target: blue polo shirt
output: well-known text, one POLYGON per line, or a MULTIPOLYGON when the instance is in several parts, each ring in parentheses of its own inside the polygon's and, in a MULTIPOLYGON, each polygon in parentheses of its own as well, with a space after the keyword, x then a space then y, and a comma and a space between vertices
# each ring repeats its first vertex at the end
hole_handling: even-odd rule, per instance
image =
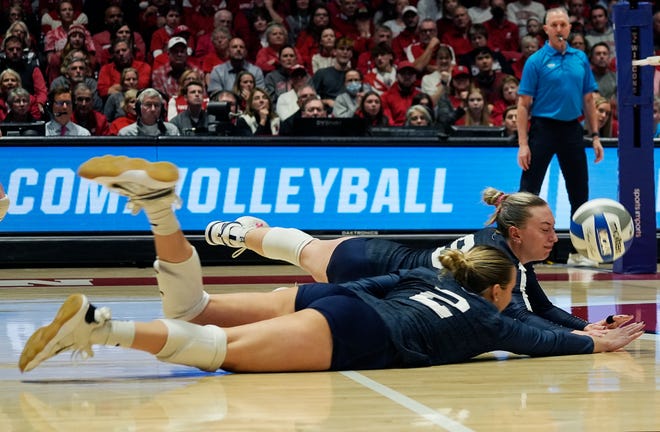
POLYGON ((547 42, 542 48, 528 58, 524 66, 518 94, 532 96, 531 116, 549 118, 565 121, 575 120, 583 115, 583 96, 588 93, 595 92, 598 88, 587 57, 585 53, 569 46, 563 54, 547 42))

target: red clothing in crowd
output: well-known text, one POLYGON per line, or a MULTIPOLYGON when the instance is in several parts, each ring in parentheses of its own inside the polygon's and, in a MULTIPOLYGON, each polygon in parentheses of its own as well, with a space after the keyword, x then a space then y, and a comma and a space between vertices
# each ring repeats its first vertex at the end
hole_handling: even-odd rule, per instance
MULTIPOLYGON (((164 94, 169 98, 179 93, 179 84, 178 80, 180 75, 176 77, 172 75, 172 66, 168 63, 157 68, 152 71, 152 87, 164 94)), ((185 69, 191 69, 196 71, 200 76, 204 76, 203 72, 197 67, 189 63, 188 63, 185 69)))
MULTIPOLYGON (((259 67, 263 72, 264 76, 270 72, 276 69, 279 64, 279 50, 276 50, 269 46, 261 49, 257 53, 255 65, 259 67)), ((301 59, 302 57, 299 51, 294 48, 296 55, 297 59, 301 59)))
POLYGON ((412 105, 412 101, 415 95, 420 91, 413 87, 411 94, 405 96, 401 94, 398 82, 396 82, 385 92, 381 96, 382 103, 384 114, 389 118, 391 123, 396 126, 400 126, 404 124, 406 119, 406 110, 412 105))
MULTIPOLYGON (((34 96, 30 95, 29 102, 29 112, 32 117, 37 120, 42 119, 42 114, 36 99, 34 96)), ((0 122, 4 121, 9 111, 9 108, 5 99, 0 97, 0 122)))
POLYGON ((228 60, 226 59, 222 59, 217 55, 215 51, 212 51, 207 54, 201 59, 201 63, 200 67, 205 74, 209 74, 215 66, 219 65, 228 60))
MULTIPOLYGON (((97 50, 96 56, 98 64, 103 65, 111 61, 112 55, 109 51, 111 47, 111 37, 109 31, 104 31, 94 35, 93 40, 97 50)), ((144 61, 146 53, 146 45, 142 37, 139 32, 133 32, 134 54, 134 58, 141 61, 144 61)))
POLYGON ((130 114, 125 115, 127 116, 120 117, 114 120, 110 125, 109 131, 109 135, 117 136, 119 131, 126 126, 127 126, 136 122, 137 118, 130 114))
POLYGON ((398 61, 408 60, 406 57, 405 50, 408 46, 418 41, 416 32, 405 29, 396 37, 392 41, 392 47, 394 54, 394 59, 395 63, 400 62, 398 61))
POLYGON ((518 26, 513 22, 506 20, 499 24, 492 19, 483 23, 487 30, 488 38, 488 46, 495 51, 505 52, 508 51, 520 52, 519 39, 519 33, 518 26))
POLYGON ((453 27, 442 35, 441 42, 444 44, 450 45, 453 48, 455 56, 458 57, 466 54, 470 52, 473 48, 468 35, 467 31, 463 32, 456 29, 453 27))
MULTIPOLYGON (((121 72, 116 67, 115 63, 111 62, 101 67, 98 78, 98 92, 100 96, 104 98, 108 96, 108 91, 111 86, 116 84, 120 84, 121 76, 121 72)), ((134 60, 131 66, 138 71, 138 88, 141 89, 149 87, 151 83, 151 67, 145 62, 134 60)))
POLYGON ((92 111, 87 121, 76 117, 76 113, 75 112, 72 114, 71 121, 89 130, 92 136, 106 136, 110 135, 109 124, 105 115, 101 113, 96 111, 92 111))

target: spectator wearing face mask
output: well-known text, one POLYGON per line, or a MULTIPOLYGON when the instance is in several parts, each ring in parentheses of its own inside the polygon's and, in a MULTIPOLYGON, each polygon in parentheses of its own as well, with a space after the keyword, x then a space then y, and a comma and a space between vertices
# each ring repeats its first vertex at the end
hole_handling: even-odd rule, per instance
POLYGON ((332 113, 335 118, 348 118, 352 117, 359 106, 362 98, 366 92, 372 90, 370 86, 363 82, 361 73, 355 69, 351 69, 346 72, 344 82, 344 91, 338 95, 335 101, 332 113))

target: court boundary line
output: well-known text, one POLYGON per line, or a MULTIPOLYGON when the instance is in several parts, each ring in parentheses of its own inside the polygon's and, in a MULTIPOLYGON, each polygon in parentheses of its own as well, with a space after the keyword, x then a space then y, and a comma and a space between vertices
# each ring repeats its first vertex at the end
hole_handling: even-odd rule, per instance
POLYGON ((474 430, 465 426, 429 407, 409 397, 365 376, 358 372, 352 371, 343 371, 339 373, 344 376, 407 409, 417 414, 426 420, 451 432, 474 432, 474 430))

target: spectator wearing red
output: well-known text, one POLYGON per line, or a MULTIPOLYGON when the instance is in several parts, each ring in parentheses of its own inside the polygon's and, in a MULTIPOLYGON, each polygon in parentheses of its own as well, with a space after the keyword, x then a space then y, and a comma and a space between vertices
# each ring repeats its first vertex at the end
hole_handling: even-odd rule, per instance
POLYGON ((462 65, 458 65, 453 69, 451 82, 449 88, 449 99, 453 108, 456 109, 464 107, 466 103, 469 89, 472 83, 472 76, 470 70, 466 67, 462 65))
POLYGON ((539 45, 537 37, 529 34, 524 36, 521 40, 521 57, 512 64, 512 69, 515 77, 519 80, 521 79, 523 70, 525 63, 529 57, 539 49, 539 45))
POLYGON ((419 23, 417 41, 405 48, 405 54, 408 61, 412 62, 417 70, 423 74, 431 73, 437 70, 437 54, 441 43, 437 36, 437 25, 435 21, 430 19, 425 19, 419 23))
POLYGON ((196 44, 194 52, 194 56, 201 59, 214 51, 214 47, 212 38, 216 29, 223 28, 228 32, 230 39, 233 29, 233 14, 227 9, 219 9, 214 16, 214 28, 210 33, 206 33, 196 38, 196 44))
MULTIPOLYGON (((153 36, 154 32, 165 25, 165 17, 170 6, 170 2, 163 0, 148 0, 148 2, 140 2, 140 6, 141 10, 138 17, 137 29, 148 44, 147 49, 149 49, 151 40, 153 36)), ((150 59, 150 54, 147 55, 150 59)))
MULTIPOLYGON (((187 44, 188 63, 198 66, 200 62, 199 58, 194 57, 192 48, 195 43, 191 30, 185 25, 179 25, 173 30, 172 38, 177 37, 185 39, 187 44)), ((169 56, 166 48, 166 50, 154 58, 152 64, 152 71, 169 62, 169 56)))
POLYGON ((163 94, 167 99, 179 93, 179 79, 184 72, 189 69, 197 70, 203 79, 203 73, 197 67, 188 62, 187 41, 181 37, 176 36, 171 38, 167 46, 169 62, 157 68, 152 70, 152 87, 163 94))
POLYGON ((406 117, 406 112, 411 105, 414 97, 420 91, 414 86, 417 79, 417 71, 412 63, 408 61, 402 61, 397 68, 397 81, 385 92, 381 96, 385 115, 389 118, 392 124, 396 126, 401 126, 405 123, 406 117))
POLYGON ((88 25, 88 17, 82 11, 82 0, 60 1, 62 0, 40 0, 38 9, 41 14, 40 23, 41 21, 41 33, 44 35, 62 25, 66 21, 70 19, 72 23, 84 25, 88 25), (63 16, 62 3, 68 3, 64 11, 65 18, 63 16))
POLYGON ((217 0, 199 0, 199 4, 195 7, 191 8, 184 8, 183 23, 193 30, 194 28, 194 35, 196 39, 203 35, 212 33, 214 26, 214 15, 220 8, 217 0))
POLYGON ((492 18, 483 23, 488 35, 488 41, 489 47, 495 51, 501 52, 507 57, 511 55, 510 53, 515 53, 520 51, 519 40, 519 30, 517 25, 506 18, 506 5, 505 0, 491 0, 491 10, 492 18))
POLYGON ((476 50, 475 61, 475 65, 479 71, 474 77, 473 82, 481 91, 489 105, 494 105, 497 101, 502 99, 502 83, 505 77, 512 76, 493 69, 493 53, 491 49, 487 47, 481 47, 476 50))
POLYGON ((361 36, 360 32, 357 25, 356 18, 357 12, 359 7, 358 0, 339 0, 339 10, 332 18, 332 25, 336 32, 345 37, 347 37, 355 41, 361 36))
POLYGON ((144 40, 139 32, 131 31, 130 27, 124 22, 124 15, 121 9, 117 6, 109 6, 106 10, 104 16, 104 24, 106 29, 93 35, 93 40, 97 51, 96 56, 98 64, 102 66, 111 61, 112 57, 111 46, 113 39, 118 37, 117 33, 121 30, 121 38, 126 39, 132 36, 132 44, 136 46, 135 56, 140 60, 144 61, 145 58, 146 48, 144 40), (122 32, 129 30, 128 36, 122 32))
POLYGON ((229 42, 231 38, 231 35, 229 31, 226 27, 217 27, 212 34, 212 46, 213 50, 205 55, 201 60, 201 68, 208 82, 209 75, 215 66, 222 64, 229 59, 229 42))
POLYGON ((80 26, 85 34, 85 43, 87 51, 95 53, 96 49, 91 35, 84 25, 87 22, 85 17, 84 23, 75 22, 75 14, 72 2, 64 0, 59 5, 59 13, 61 24, 46 33, 44 40, 44 51, 48 54, 54 52, 61 51, 66 44, 69 33, 69 28, 73 25, 80 26))
MULTIPOLYGON (((254 23, 258 17, 264 19, 266 24, 265 28, 270 23, 284 23, 284 18, 286 15, 286 7, 276 0, 253 0, 246 3, 242 3, 240 9, 232 9, 231 4, 229 8, 234 14, 234 22, 233 35, 240 38, 245 41, 248 47, 248 58, 253 61, 259 48, 255 43, 254 37, 254 23)), ((260 32, 259 37, 264 36, 260 32)))
MULTIPOLYGON (((115 5, 112 5, 107 7, 104 13, 103 26, 104 30, 97 32, 93 34, 93 39, 95 46, 99 52, 97 53, 98 57, 102 56, 102 52, 109 50, 112 38, 111 35, 111 30, 122 23, 124 15, 120 7, 115 5)), ((103 55, 103 60, 107 60, 108 56, 103 55)))
MULTIPOLYGON (((11 69, 6 69, 0 73, 0 121, 3 121, 6 117, 11 107, 7 103, 11 91, 18 88, 22 88, 22 85, 20 75, 15 71, 11 69)), ((30 95, 28 104, 29 108, 28 110, 31 116, 38 120, 41 119, 42 115, 36 100, 32 95, 30 95)))
POLYGON ((372 49, 371 53, 373 65, 364 76, 364 82, 370 85, 373 90, 379 95, 388 90, 396 80, 396 68, 394 64, 394 54, 391 46, 384 42, 382 42, 372 49))
POLYGON ((459 57, 459 63, 469 67, 474 75, 478 74, 479 70, 476 64, 476 55, 480 52, 482 48, 489 48, 493 61, 493 70, 500 71, 512 75, 513 71, 509 60, 500 52, 493 50, 489 41, 489 37, 487 30, 483 24, 475 24, 470 26, 469 32, 470 42, 473 48, 470 52, 459 57))
MULTIPOLYGON (((262 72, 266 75, 276 69, 279 63, 280 50, 287 44, 288 38, 288 32, 283 24, 273 23, 267 26, 265 34, 267 45, 259 50, 256 56, 255 64, 262 69, 262 72)), ((296 51, 296 58, 300 56, 296 51)))
POLYGON ((501 91, 501 98, 496 101, 495 102, 492 107, 490 116, 493 124, 499 126, 503 124, 504 114, 508 106, 517 106, 518 95, 519 81, 515 76, 508 75, 502 80, 501 91))
POLYGON ((114 39, 121 40, 127 40, 132 47, 135 59, 142 61, 147 61, 148 55, 145 44, 140 44, 138 39, 135 37, 139 34, 133 30, 128 24, 124 23, 118 27, 114 33, 114 39))
MULTIPOLYGON (((306 68, 309 71, 315 72, 312 67, 312 56, 319 52, 320 43, 323 31, 329 28, 331 29, 334 37, 336 38, 335 33, 330 24, 330 15, 327 7, 319 5, 312 9, 310 21, 306 28, 301 31, 296 41, 295 45, 301 57, 300 61, 306 68)), ((334 42, 332 49, 334 49, 334 42)))
POLYGON ((469 37, 469 31, 471 24, 470 18, 465 7, 463 6, 459 6, 454 10, 453 21, 453 26, 447 31, 443 35, 441 39, 442 43, 452 46, 457 57, 461 56, 468 53, 473 49, 469 37))
MULTIPOLYGON (((373 49, 381 43, 386 43, 391 49, 392 43, 392 31, 389 27, 378 25, 376 25, 372 37, 368 45, 368 49, 358 55, 357 68, 361 73, 366 74, 375 67, 375 59, 373 56, 373 49)), ((394 54, 392 51, 392 61, 394 61, 394 54)))
POLYGON ((407 47, 417 42, 418 42, 418 33, 417 31, 419 23, 419 17, 417 9, 413 6, 406 6, 403 11, 403 20, 405 25, 405 29, 399 33, 399 35, 392 40, 392 46, 395 57, 395 62, 406 60, 410 61, 407 57, 405 51, 407 47))
POLYGON ((429 18, 437 20, 438 37, 442 40, 442 38, 446 32, 452 29, 454 15, 457 7, 461 5, 460 0, 443 0, 442 2, 438 2, 435 0, 426 0, 428 1, 421 0, 418 4, 421 10, 425 10, 427 7, 422 8, 422 3, 433 4, 441 3, 441 12, 436 15, 423 14, 422 18, 429 18))
POLYGON ((130 89, 125 92, 124 97, 121 103, 121 109, 126 114, 117 118, 110 124, 109 132, 111 136, 116 136, 121 129, 134 123, 137 121, 136 106, 138 89, 130 89))
MULTIPOLYGON (((189 69, 183 73, 179 79, 179 90, 178 94, 171 97, 167 102, 167 121, 171 121, 175 117, 188 109, 188 102, 186 96, 186 88, 189 83, 203 83, 202 79, 203 77, 197 70, 189 69)), ((202 85, 203 96, 203 109, 205 109, 208 104, 209 100, 206 90, 206 85, 202 85)))
POLYGON ((136 69, 138 74, 138 79, 137 88, 145 88, 150 86, 152 69, 147 63, 135 59, 131 48, 128 41, 122 40, 116 40, 112 45, 111 49, 113 54, 112 61, 101 67, 98 77, 98 92, 104 99, 117 92, 122 91, 121 76, 123 70, 130 67, 136 69))
POLYGON ((93 105, 93 94, 91 89, 84 83, 78 83, 72 91, 73 107, 72 121, 88 130, 92 136, 105 136, 109 135, 109 124, 106 117, 103 113, 94 110, 93 105))
MULTIPOLYGON (((31 123, 39 120, 33 116, 30 110, 34 105, 33 98, 27 91, 25 88, 17 87, 9 91, 6 102, 7 112, 3 122, 8 122, 31 123)), ((0 97, 0 107, 2 100, 0 97)), ((0 111, 0 116, 2 115, 0 111)))
POLYGON ((91 70, 97 70, 97 64, 95 51, 89 51, 87 41, 91 37, 88 31, 82 25, 74 24, 69 27, 68 34, 65 45, 61 50, 53 51, 48 54, 48 65, 46 69, 46 79, 50 82, 57 77, 62 63, 62 59, 70 52, 76 50, 84 51, 89 61, 91 70))
POLYGON ((171 37, 175 36, 175 29, 182 24, 181 10, 182 9, 175 5, 170 5, 167 10, 165 17, 165 24, 153 33, 150 44, 149 53, 149 58, 155 59, 160 55, 166 52, 168 43, 171 37))

